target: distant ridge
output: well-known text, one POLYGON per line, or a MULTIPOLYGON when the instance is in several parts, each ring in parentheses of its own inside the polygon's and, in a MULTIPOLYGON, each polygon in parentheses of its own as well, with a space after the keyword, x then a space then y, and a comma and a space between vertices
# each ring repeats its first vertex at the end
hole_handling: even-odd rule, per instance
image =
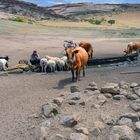
POLYGON ((140 4, 100 4, 86 3, 82 3, 64 4, 57 5, 50 7, 41 7, 31 3, 23 1, 17 0, 0 0, 0 12, 12 14, 14 15, 25 16, 36 19, 37 20, 47 20, 51 19, 55 20, 57 19, 74 21, 81 20, 81 18, 84 15, 93 14, 91 15, 97 14, 117 12, 138 11, 140 11, 140 4), (77 17, 80 15, 81 17, 77 17))
POLYGON ((131 10, 136 11, 136 10, 140 11, 140 4, 101 4, 85 3, 76 3, 72 4, 65 4, 57 5, 47 8, 51 10, 52 10, 57 14, 65 16, 79 15, 86 14, 94 14, 101 13, 118 11, 119 12, 126 12, 131 10))
POLYGON ((57 15, 53 10, 38 6, 35 4, 29 3, 29 2, 14 0, 0 0, 0 12, 4 12, 17 15, 26 16, 38 19, 43 19, 58 18, 63 18, 63 16, 57 15))

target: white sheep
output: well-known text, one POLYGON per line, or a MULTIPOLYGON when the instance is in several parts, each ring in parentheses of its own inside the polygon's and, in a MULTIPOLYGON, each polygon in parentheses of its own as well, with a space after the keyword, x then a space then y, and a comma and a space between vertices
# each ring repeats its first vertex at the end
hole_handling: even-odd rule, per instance
POLYGON ((50 59, 50 60, 45 59, 47 58, 43 58, 40 60, 40 64, 42 72, 45 71, 43 72, 47 72, 47 69, 50 69, 50 72, 54 72, 56 68, 56 62, 55 61, 50 59))
POLYGON ((44 57, 48 59, 46 60, 54 60, 56 63, 57 70, 61 71, 62 70, 66 69, 67 56, 66 58, 66 56, 60 57, 62 58, 56 57, 52 57, 47 55, 44 57))
POLYGON ((8 69, 8 61, 5 59, 0 59, 0 71, 3 71, 1 70, 5 71, 7 66, 8 69))
POLYGON ((55 72, 56 68, 56 62, 53 60, 48 60, 47 64, 47 68, 51 68, 50 69, 51 72, 55 72))
POLYGON ((41 58, 40 62, 41 70, 42 72, 46 72, 47 68, 48 60, 45 58, 41 58))

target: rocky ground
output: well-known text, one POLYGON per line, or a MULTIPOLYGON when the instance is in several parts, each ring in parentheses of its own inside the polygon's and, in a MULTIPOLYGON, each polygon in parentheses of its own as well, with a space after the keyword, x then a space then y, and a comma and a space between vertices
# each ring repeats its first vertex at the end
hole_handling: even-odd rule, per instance
POLYGON ((47 102, 42 106, 40 114, 34 114, 32 117, 39 122, 37 126, 32 126, 30 130, 32 136, 38 139, 55 140, 121 140, 119 139, 139 140, 140 134, 140 120, 139 122, 140 116, 140 87, 139 83, 134 83, 136 82, 129 83, 122 81, 118 83, 107 83, 99 88, 97 84, 93 81, 86 86, 84 90, 81 90, 77 84, 70 86, 69 85, 70 91, 60 92, 56 96, 52 98, 48 98, 47 102))
MULTIPOLYGON (((122 139, 123 140, 139 140, 140 132, 140 121, 139 123, 140 116, 139 111, 140 113, 140 67, 138 63, 133 64, 122 63, 103 67, 101 66, 87 67, 86 72, 86 77, 81 77, 81 80, 76 83, 71 82, 71 71, 65 71, 43 74, 45 73, 39 73, 27 72, 20 74, 12 74, 0 76, 0 109, 1 107, 0 116, 0 139, 5 140, 36 140, 40 139, 55 140, 116 140, 122 139), (126 73, 128 72, 136 72, 134 73, 126 73)), ((10 67, 18 63, 19 59, 28 59, 33 49, 37 49, 41 57, 45 55, 58 56, 62 55, 63 49, 63 41, 67 39, 71 39, 77 42, 85 40, 94 44, 94 57, 102 57, 123 55, 123 51, 126 47, 127 43, 131 41, 139 41, 135 38, 123 38, 120 34, 118 38, 113 37, 114 34, 109 30, 105 35, 104 32, 99 30, 72 29, 43 27, 38 25, 31 25, 5 21, 0 21, 0 56, 9 55, 10 59, 9 64, 10 67)), ((118 35, 121 32, 117 31, 118 35)))

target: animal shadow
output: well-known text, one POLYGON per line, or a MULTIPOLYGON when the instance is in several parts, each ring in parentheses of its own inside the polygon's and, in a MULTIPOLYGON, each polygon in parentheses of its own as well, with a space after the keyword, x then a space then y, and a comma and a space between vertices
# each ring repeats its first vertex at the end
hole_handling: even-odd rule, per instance
POLYGON ((54 89, 62 89, 67 85, 69 85, 75 82, 72 82, 71 76, 70 78, 66 78, 66 79, 59 80, 57 87, 54 87, 54 89))

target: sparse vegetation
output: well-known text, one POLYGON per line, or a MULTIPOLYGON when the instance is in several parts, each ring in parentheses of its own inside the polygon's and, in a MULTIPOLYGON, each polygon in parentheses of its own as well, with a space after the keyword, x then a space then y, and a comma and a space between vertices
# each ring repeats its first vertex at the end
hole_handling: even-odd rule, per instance
POLYGON ((34 22, 33 20, 25 17, 19 16, 11 18, 10 19, 10 20, 18 22, 25 22, 31 24, 34 22))
POLYGON ((99 19, 91 18, 93 19, 89 19, 88 22, 92 24, 100 25, 101 23, 105 21, 105 19, 103 18, 99 19))
POLYGON ((113 19, 109 20, 108 19, 108 23, 112 25, 113 24, 115 24, 115 20, 111 20, 113 19))
POLYGON ((11 19, 12 21, 21 22, 25 22, 25 19, 22 17, 18 16, 16 17, 11 19))

